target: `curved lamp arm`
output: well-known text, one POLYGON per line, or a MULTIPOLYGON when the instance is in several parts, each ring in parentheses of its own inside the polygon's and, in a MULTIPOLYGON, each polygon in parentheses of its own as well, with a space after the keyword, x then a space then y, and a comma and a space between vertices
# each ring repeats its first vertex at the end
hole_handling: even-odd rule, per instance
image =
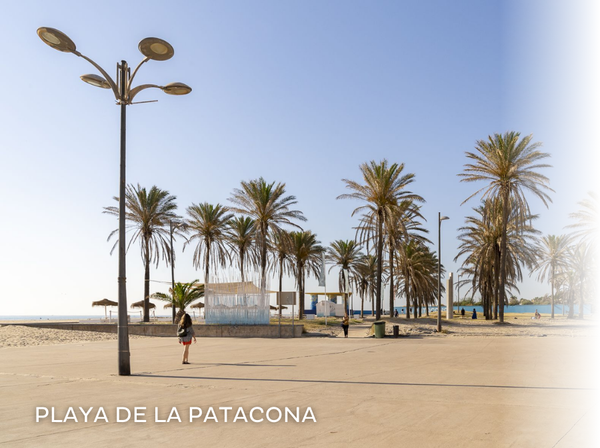
POLYGON ((92 60, 79 52, 75 50, 72 53, 86 60, 92 64, 95 68, 99 70, 111 87, 117 101, 120 101, 119 91, 115 83, 105 70, 92 60))
POLYGON ((144 84, 136 87, 129 92, 129 96, 128 103, 129 105, 133 99, 140 91, 150 88, 157 88, 162 90, 162 87, 157 85, 151 84, 144 84))
MULTIPOLYGON (((139 69, 144 63, 150 60, 150 58, 146 56, 137 66, 133 72, 133 73, 129 79, 128 83, 126 87, 126 91, 128 92, 130 91, 133 80, 139 69)), ((131 101, 132 97, 130 97, 131 101)))

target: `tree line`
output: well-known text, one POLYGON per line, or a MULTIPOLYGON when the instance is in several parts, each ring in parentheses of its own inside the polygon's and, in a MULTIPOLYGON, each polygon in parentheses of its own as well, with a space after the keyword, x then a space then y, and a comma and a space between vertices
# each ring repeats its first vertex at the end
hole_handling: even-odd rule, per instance
MULTIPOLYGON (((177 215, 176 196, 155 186, 148 189, 128 184, 126 192, 126 217, 130 238, 127 247, 139 242, 144 268, 144 321, 149 321, 150 267, 163 261, 172 266, 175 256, 171 249, 171 236, 184 238, 184 249, 192 247, 194 268, 204 270, 204 286, 211 281, 211 273, 228 266, 237 267, 243 283, 249 270, 260 272, 260 287, 265 290, 268 276, 276 276, 280 292, 284 274, 294 277, 299 295, 299 318, 304 316, 306 277, 320 275, 322 259, 339 271, 338 285, 346 311, 351 290, 360 297, 362 318, 366 299, 371 303, 371 310, 377 320, 382 316, 384 284, 389 286, 389 314, 393 316, 395 299, 406 298, 406 318, 418 318, 437 302, 438 255, 430 249, 421 209, 424 199, 408 189, 416 178, 400 163, 389 163, 386 159, 360 164, 361 181, 342 179, 348 192, 337 198, 357 200, 360 204, 351 214, 359 218, 354 239, 333 241, 325 248, 317 238, 317 234, 300 226, 306 219, 301 211, 295 209, 297 198, 287 193, 285 182, 269 182, 262 178, 241 182, 228 199, 231 205, 199 203, 187 207, 185 216, 177 215)), ((553 306, 556 295, 572 304, 578 298, 582 317, 583 301, 594 293, 592 266, 595 262, 597 231, 597 201, 594 193, 580 203, 581 210, 573 214, 572 235, 538 237, 539 232, 531 224, 538 218, 529 209, 526 192, 538 197, 547 206, 551 202, 549 180, 538 171, 549 166, 541 162, 549 156, 538 149, 541 145, 515 132, 492 135, 476 143, 475 152, 466 152, 468 162, 460 175, 463 182, 477 182, 485 184, 463 202, 481 194, 480 203, 466 219, 459 236, 460 244, 456 260, 464 258, 460 269, 461 283, 469 284, 471 293, 480 295, 486 319, 503 319, 508 294, 516 290, 525 268, 551 283, 553 306)), ((190 303, 203 295, 204 288, 195 281, 187 284, 178 283, 170 296, 159 293, 152 296, 170 302, 182 311, 190 303)), ((118 217, 118 206, 109 206, 104 212, 118 217)), ((116 229, 109 236, 109 240, 119 233, 116 229)))

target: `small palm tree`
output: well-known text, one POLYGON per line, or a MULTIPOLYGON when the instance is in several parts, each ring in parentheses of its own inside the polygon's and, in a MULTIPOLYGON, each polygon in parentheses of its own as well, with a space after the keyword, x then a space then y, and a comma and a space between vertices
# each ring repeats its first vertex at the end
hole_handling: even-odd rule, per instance
POLYGON ((245 282, 245 269, 247 261, 251 265, 256 264, 256 253, 254 244, 256 233, 255 221, 248 217, 241 216, 232 218, 228 224, 228 228, 226 232, 226 244, 237 257, 239 263, 239 267, 241 275, 241 281, 245 282))
POLYGON ((534 271, 539 271, 538 276, 538 280, 545 281, 547 276, 551 284, 551 318, 554 318, 556 280, 557 274, 567 267, 567 255, 569 247, 569 237, 565 235, 556 236, 554 235, 548 235, 543 237, 536 247, 536 254, 537 262, 534 271))
MULTIPOLYGON (((520 139, 520 132, 508 132, 504 134, 495 134, 487 139, 478 141, 475 148, 476 153, 466 152, 467 157, 473 162, 465 165, 464 172, 459 174, 464 182, 472 182, 485 181, 488 185, 478 190, 466 199, 463 204, 483 191, 483 199, 495 197, 500 200, 503 208, 502 214, 499 275, 500 309, 499 318, 500 322, 504 321, 505 288, 507 279, 506 274, 507 248, 507 230, 511 199, 513 200, 522 216, 530 215, 529 206, 524 194, 527 190, 539 198, 547 206, 551 199, 545 190, 553 191, 548 185, 549 179, 536 170, 550 166, 540 162, 550 155, 538 150, 542 143, 531 143, 532 135, 527 136, 520 139)), ((518 222, 525 222, 524 218, 518 222)))
POLYGON ((376 241, 377 272, 376 289, 376 320, 381 318, 381 300, 383 267, 384 223, 393 212, 400 202, 405 200, 416 201, 424 201, 421 197, 405 190, 408 185, 414 181, 414 173, 403 174, 404 164, 389 164, 385 159, 378 163, 373 161, 359 165, 364 180, 364 184, 345 179, 341 179, 346 183, 346 188, 353 190, 353 193, 340 195, 337 199, 357 199, 366 203, 353 211, 352 216, 359 212, 364 213, 359 232, 361 236, 358 240, 362 243, 372 238, 376 241))
POLYGON ((266 276, 269 231, 279 231, 282 225, 289 225, 300 229, 300 227, 291 220, 307 221, 301 211, 289 209, 297 203, 295 196, 286 196, 285 183, 267 183, 262 177, 256 180, 242 181, 240 189, 234 189, 232 196, 228 199, 237 206, 230 208, 234 211, 248 216, 255 220, 257 242, 259 251, 261 274, 261 289, 266 289, 266 276))
POLYGON ((583 319, 584 315, 584 299, 586 295, 591 295, 594 289, 594 283, 595 277, 594 275, 597 271, 592 249, 591 245, 582 242, 570 249, 569 258, 569 267, 574 273, 577 283, 579 295, 579 319, 583 319))
MULTIPOLYGON (((283 274, 289 274, 293 269, 291 257, 292 257, 292 243, 291 234, 285 230, 282 229, 278 231, 271 232, 269 236, 269 249, 273 258, 273 270, 277 269, 278 277, 278 287, 279 295, 281 296, 283 284, 283 274)), ((282 313, 281 303, 278 309, 280 317, 282 313)))
POLYGON ((369 254, 362 257, 358 260, 353 280, 361 298, 361 308, 360 317, 364 319, 364 300, 367 296, 371 300, 372 298, 377 275, 377 266, 378 264, 377 259, 373 254, 369 254))
POLYGON ((339 283, 338 281, 339 290, 343 295, 345 313, 348 313, 348 293, 347 288, 350 276, 355 273, 358 263, 364 255, 360 251, 360 246, 353 240, 335 240, 327 250, 326 257, 327 261, 333 264, 329 271, 335 267, 339 267, 339 283))
POLYGON ((234 214, 228 212, 228 208, 219 204, 213 205, 205 202, 201 204, 193 204, 186 209, 189 217, 186 221, 186 228, 191 234, 189 240, 185 243, 184 248, 194 240, 198 240, 193 256, 193 264, 197 270, 201 264, 202 259, 204 258, 205 277, 205 285, 209 283, 209 273, 211 257, 215 261, 217 265, 224 266, 229 257, 226 247, 226 234, 229 222, 234 214))
POLYGON ((290 232, 291 244, 291 254, 294 266, 294 272, 299 292, 299 317, 301 320, 304 316, 304 308, 305 302, 304 298, 305 292, 305 276, 312 274, 318 277, 320 270, 321 256, 324 249, 316 239, 316 235, 309 231, 300 231, 298 232, 290 232))
POLYGON ((178 310, 174 321, 178 323, 185 312, 186 308, 196 300, 204 296, 204 285, 198 283, 198 278, 190 283, 183 283, 179 282, 175 283, 175 288, 169 288, 169 294, 166 294, 158 292, 153 294, 152 298, 170 303, 175 308, 178 310))
MULTIPOLYGON (((127 250, 136 241, 140 242, 142 259, 145 267, 144 284, 144 322, 149 322, 150 266, 153 261, 157 267, 161 258, 168 264, 172 263, 173 254, 170 249, 170 239, 169 222, 180 218, 175 212, 177 208, 176 198, 167 191, 154 186, 147 190, 139 185, 135 186, 131 185, 127 186, 125 197, 127 229, 134 232, 127 246, 127 250)), ((104 213, 119 217, 119 209, 115 206, 104 207, 104 213)), ((108 240, 118 233, 118 228, 109 234, 108 240)), ((111 254, 118 245, 118 238, 112 249, 111 254)), ((119 198, 113 198, 118 202, 119 198)))

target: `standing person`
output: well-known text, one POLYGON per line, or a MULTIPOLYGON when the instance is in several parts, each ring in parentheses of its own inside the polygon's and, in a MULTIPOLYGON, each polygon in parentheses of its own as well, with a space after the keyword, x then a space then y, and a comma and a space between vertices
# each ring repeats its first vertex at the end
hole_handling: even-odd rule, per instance
POLYGON ((182 359, 182 364, 189 364, 188 358, 189 356, 189 347, 191 344, 193 339, 194 343, 197 343, 194 330, 192 326, 192 321, 190 316, 186 313, 181 319, 178 326, 177 333, 179 337, 179 343, 184 345, 184 349, 182 359))
POLYGON ((346 313, 342 322, 342 326, 344 333, 345 338, 348 338, 349 320, 349 318, 347 314, 346 313))
POLYGON ((464 306, 461 310, 461 316, 464 317, 465 317, 465 311, 464 306))
POLYGON ((472 314, 472 319, 477 319, 477 313, 475 308, 474 307, 472 314))
POLYGON ((399 314, 398 310, 396 308, 394 315, 395 318, 397 318, 399 314))

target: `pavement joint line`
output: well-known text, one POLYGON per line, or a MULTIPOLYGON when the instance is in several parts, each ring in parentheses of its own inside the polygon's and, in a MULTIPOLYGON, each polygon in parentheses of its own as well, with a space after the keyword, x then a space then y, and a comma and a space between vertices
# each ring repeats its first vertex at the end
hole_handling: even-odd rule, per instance
POLYGON ((552 447, 553 448, 557 446, 563 438, 567 436, 576 425, 589 413, 590 409, 589 407, 580 417, 556 442, 552 447))
POLYGON ((445 387, 468 388, 516 389, 535 390, 546 390, 551 391, 555 390, 568 391, 596 391, 599 389, 589 388, 567 387, 541 386, 526 386, 504 385, 461 384, 441 383, 425 383, 391 382, 358 381, 336 380, 298 379, 263 378, 233 377, 210 377, 188 376, 162 375, 146 374, 132 374, 131 377, 165 378, 182 379, 212 380, 229 381, 247 381, 270 382, 283 382, 319 384, 338 384, 361 385, 423 387, 445 387))

